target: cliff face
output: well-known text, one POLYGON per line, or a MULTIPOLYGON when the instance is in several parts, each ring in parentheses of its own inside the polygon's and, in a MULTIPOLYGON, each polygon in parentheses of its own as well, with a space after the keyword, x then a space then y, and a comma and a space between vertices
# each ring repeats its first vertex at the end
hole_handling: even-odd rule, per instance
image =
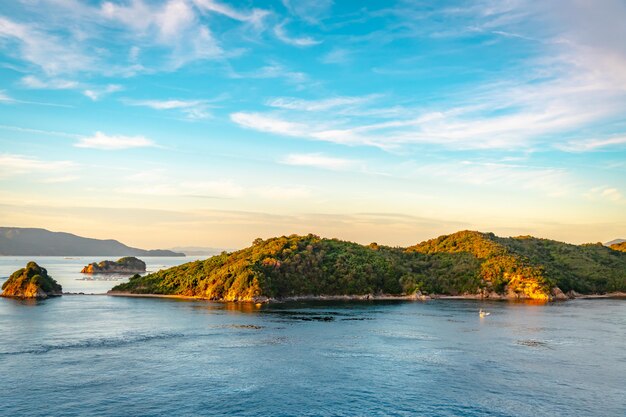
POLYGON ((92 263, 84 267, 80 272, 88 274, 113 273, 131 273, 146 272, 146 263, 137 258, 133 257, 125 257, 120 259, 117 261, 111 261, 107 260, 96 263, 92 263))
POLYGON ((2 296, 6 297, 25 298, 37 298, 44 299, 53 296, 58 296, 62 295, 62 287, 51 277, 47 273, 46 269, 41 267, 34 262, 29 262, 26 267, 14 272, 6 282, 2 286, 3 291, 2 296))

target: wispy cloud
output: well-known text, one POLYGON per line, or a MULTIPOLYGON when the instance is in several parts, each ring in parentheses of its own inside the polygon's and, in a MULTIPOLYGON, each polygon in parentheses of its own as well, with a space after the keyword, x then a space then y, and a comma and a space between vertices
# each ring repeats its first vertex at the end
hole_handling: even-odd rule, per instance
POLYGON ((298 71, 294 71, 281 64, 274 62, 271 63, 261 67, 257 70, 249 72, 239 72, 231 71, 229 75, 231 78, 238 79, 242 78, 259 79, 274 79, 278 78, 283 79, 293 84, 300 84, 310 80, 306 73, 298 71))
POLYGON ((82 138, 73 146, 81 148, 88 148, 106 150, 119 150, 135 148, 157 147, 156 143, 149 139, 142 136, 132 136, 112 135, 108 135, 102 132, 96 132, 93 136, 82 138))
POLYGON ((614 148, 622 146, 626 146, 626 136, 618 136, 616 137, 612 137, 597 139, 570 141, 563 144, 557 144, 556 147, 562 150, 572 152, 583 152, 599 150, 603 150, 607 148, 614 148))
POLYGON ((256 8, 249 11, 245 11, 238 10, 224 3, 222 3, 212 0, 193 0, 193 3, 202 10, 221 14, 235 20, 243 22, 247 22, 258 28, 262 26, 264 20, 270 13, 269 11, 256 8))
POLYGON ((362 104, 367 102, 374 98, 372 95, 368 97, 334 97, 317 100, 307 100, 290 97, 284 97, 274 98, 267 101, 266 105, 277 108, 302 111, 322 111, 332 109, 339 107, 354 106, 362 104))
POLYGON ((43 160, 39 158, 18 154, 0 153, 0 179, 17 175, 34 174, 44 175, 57 174, 61 172, 69 171, 77 168, 79 166, 75 162, 67 160, 43 160))
POLYGON ((593 201, 604 200, 609 201, 615 203, 623 203, 625 201, 623 194, 616 188, 609 186, 604 186, 594 187, 583 195, 587 198, 593 201))
POLYGON ((413 169, 408 166, 401 166, 402 171, 412 172, 411 175, 421 178, 436 177, 449 182, 468 184, 483 187, 514 187, 521 190, 534 191, 553 197, 557 197, 570 194, 578 188, 578 184, 568 171, 562 168, 515 164, 500 162, 490 162, 465 160, 451 163, 429 164, 418 166, 413 169))
POLYGON ((29 133, 47 136, 55 136, 68 138, 75 139, 79 139, 83 136, 77 134, 65 132, 38 129, 21 127, 21 126, 4 125, 0 125, 0 129, 24 133, 29 133))
POLYGON ((134 106, 139 106, 148 107, 157 110, 177 110, 183 113, 186 118, 190 120, 203 119, 211 118, 211 114, 209 111, 210 104, 208 100, 182 100, 178 99, 160 100, 134 100, 126 99, 124 103, 134 106))
POLYGON ((350 50, 343 48, 334 48, 321 57, 321 62, 325 64, 344 64, 348 63, 351 59, 352 52, 350 50))
POLYGON ((286 31, 285 27, 288 21, 284 21, 274 27, 274 33, 278 39, 287 44, 300 47, 307 47, 317 45, 323 42, 307 36, 303 37, 297 37, 289 36, 286 31))
POLYGON ((309 23, 316 24, 321 20, 328 15, 333 5, 333 0, 283 0, 283 4, 289 11, 292 15, 309 23))
POLYGON ((307 136, 307 129, 310 127, 305 124, 297 123, 279 119, 264 115, 255 113, 238 112, 230 115, 231 120, 243 127, 260 131, 289 136, 307 136))
POLYGON ((117 84, 110 84, 103 86, 86 84, 73 80, 69 80, 61 78, 54 78, 42 79, 32 75, 21 78, 21 85, 31 89, 60 90, 78 90, 85 96, 89 98, 93 101, 97 101, 104 96, 124 90, 122 86, 117 84))
POLYGON ((11 97, 6 94, 3 90, 0 90, 0 103, 5 102, 10 102, 14 101, 11 97))
POLYGON ((73 40, 64 39, 55 34, 40 30, 32 25, 16 22, 0 15, 0 39, 6 39, 11 47, 9 51, 20 58, 39 67, 47 74, 52 74, 88 70, 93 67, 94 62, 92 58, 83 51, 81 45, 73 40))
POLYGON ((103 97, 103 96, 111 94, 117 92, 123 91, 124 89, 121 85, 115 84, 109 84, 103 87, 91 87, 84 90, 83 93, 86 97, 90 98, 92 101, 96 101, 103 97))
POLYGON ((308 154, 291 154, 282 159, 280 162, 287 165, 310 167, 333 170, 344 170, 352 168, 358 165, 358 161, 347 159, 327 156, 319 153, 312 153, 308 154))
POLYGON ((21 79, 21 84, 29 88, 36 89, 49 89, 56 90, 71 89, 75 89, 80 87, 80 83, 76 81, 56 78, 49 79, 47 80, 43 80, 37 77, 30 75, 31 76, 26 76, 21 79))
POLYGON ((208 181, 182 181, 177 183, 169 182, 150 182, 142 183, 141 187, 133 186, 125 186, 116 188, 115 191, 124 194, 136 194, 154 196, 179 196, 192 197, 215 198, 237 198, 243 195, 244 191, 242 187, 231 180, 225 180, 217 179, 208 181))

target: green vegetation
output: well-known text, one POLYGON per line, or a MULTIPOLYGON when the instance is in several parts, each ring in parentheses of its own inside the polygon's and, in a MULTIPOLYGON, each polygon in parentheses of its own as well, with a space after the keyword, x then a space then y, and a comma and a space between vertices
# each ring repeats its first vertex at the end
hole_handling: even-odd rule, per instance
POLYGON ((146 270, 146 263, 135 257, 123 257, 116 261, 105 260, 98 263, 92 263, 84 267, 80 272, 90 274, 109 273, 127 273, 142 272, 146 270))
POLYGON ((2 286, 2 296, 24 298, 47 298, 48 296, 61 295, 62 291, 62 287, 51 277, 47 273, 46 269, 41 267, 36 263, 31 261, 25 267, 14 272, 2 286))
POLYGON ((258 239, 248 248, 232 253, 223 253, 203 261, 196 261, 141 277, 136 275, 127 283, 116 286, 112 291, 145 294, 169 294, 200 297, 218 300, 251 300, 261 297, 277 298, 312 295, 355 295, 376 294, 409 295, 417 292, 448 295, 471 294, 485 295, 496 293, 509 298, 549 299, 553 286, 584 293, 626 290, 626 254, 602 247, 570 245, 553 241, 528 237, 501 238, 489 233, 464 231, 430 240, 406 249, 386 247, 375 243, 366 246, 334 239, 323 239, 315 235, 279 237, 266 240, 258 239))

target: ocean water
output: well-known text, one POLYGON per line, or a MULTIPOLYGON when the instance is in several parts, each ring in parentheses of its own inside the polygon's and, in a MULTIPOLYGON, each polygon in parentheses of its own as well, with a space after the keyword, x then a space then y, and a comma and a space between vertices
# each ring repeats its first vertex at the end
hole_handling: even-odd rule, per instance
MULTIPOLYGON (((68 257, 22 256, 0 256, 0 285, 15 271, 23 267, 30 261, 35 261, 41 266, 47 269, 49 275, 62 285, 64 292, 72 293, 99 294, 105 293, 118 283, 125 282, 131 274, 110 274, 92 275, 79 273, 83 267, 93 262, 98 262, 106 259, 111 260, 116 260, 120 257, 103 256, 97 257, 68 257)), ((199 257, 141 257, 146 264, 147 273, 153 272, 199 259, 206 259, 199 257)))
MULTIPOLYGON (((40 301, 0 300, 0 416, 164 416, 217 415, 266 416, 403 416, 426 415, 451 416, 626 416, 626 300, 576 300, 544 305, 519 303, 442 300, 423 302, 308 302, 262 305, 148 298, 113 297, 102 295, 74 295, 40 301), (481 307, 492 314, 482 320, 477 313, 481 307)), ((64 286, 73 279, 58 277, 64 286)))

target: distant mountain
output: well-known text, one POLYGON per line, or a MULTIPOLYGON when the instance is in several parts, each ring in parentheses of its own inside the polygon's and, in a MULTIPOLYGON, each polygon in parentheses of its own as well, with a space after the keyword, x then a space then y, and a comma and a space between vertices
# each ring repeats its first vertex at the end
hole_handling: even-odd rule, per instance
POLYGON ((211 247, 181 246, 171 248, 171 250, 177 252, 181 252, 188 256, 211 256, 220 254, 225 251, 230 253, 234 249, 217 248, 211 247))
POLYGON ((184 256, 184 254, 168 250, 146 250, 130 247, 112 239, 104 240, 81 237, 69 233, 59 232, 52 232, 44 229, 34 228, 0 227, 0 256, 141 256, 145 257, 160 256, 184 256))
POLYGON ((605 243, 605 246, 609 246, 609 247, 613 245, 618 244, 625 242, 626 242, 626 239, 615 239, 611 241, 605 243))

